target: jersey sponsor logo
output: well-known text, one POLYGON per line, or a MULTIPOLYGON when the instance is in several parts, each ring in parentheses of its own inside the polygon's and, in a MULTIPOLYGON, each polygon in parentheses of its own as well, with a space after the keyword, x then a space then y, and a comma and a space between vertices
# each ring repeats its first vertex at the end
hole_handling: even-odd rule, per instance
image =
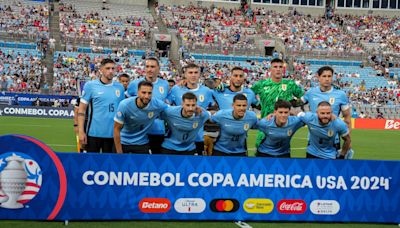
POLYGON ((278 203, 277 208, 279 213, 284 214, 302 214, 306 212, 307 206, 304 200, 280 200, 278 203))
POLYGON ((153 118, 154 114, 154 112, 150 112, 149 111, 148 116, 149 119, 153 118))
POLYGON ((282 84, 281 88, 282 88, 283 91, 286 91, 287 89, 287 85, 286 84, 282 84))
POLYGON ((165 213, 169 211, 171 207, 171 202, 166 198, 145 198, 140 201, 138 206, 141 212, 146 213, 165 213))
POLYGON ((164 94, 164 89, 161 85, 159 88, 159 92, 162 94, 164 94))
POLYGON ((204 95, 199 95, 199 100, 200 102, 204 102, 204 98, 205 100, 204 95))
POLYGON ((244 129, 245 131, 249 130, 249 124, 247 123, 245 124, 244 125, 244 129))
POLYGON ((328 132, 328 136, 331 137, 334 135, 334 131, 331 129, 329 129, 328 132))
POLYGON ((105 94, 103 93, 105 92, 101 91, 97 93, 99 94, 97 95, 100 95, 105 94))
POLYGON ((292 129, 290 129, 287 131, 287 135, 290 136, 291 136, 293 132, 292 129))
POLYGON ((331 97, 329 100, 329 102, 332 106, 335 102, 335 98, 331 97))
POLYGON ((313 200, 310 205, 310 209, 313 214, 320 215, 334 215, 338 213, 340 209, 340 205, 337 201, 333 200, 313 200))
POLYGON ((17 209, 21 208, 36 196, 40 190, 42 183, 42 172, 40 167, 37 162, 27 155, 23 153, 15 152, 7 153, 0 155, 0 207, 10 209, 17 209))
POLYGON ((193 130, 194 129, 198 127, 198 122, 194 122, 192 128, 193 126, 193 130))
POLYGON ((119 97, 120 97, 121 94, 119 89, 118 88, 115 92, 116 96, 119 97))
POLYGON ((206 207, 206 204, 204 200, 200 198, 180 198, 174 203, 174 207, 177 212, 180 213, 200 213, 204 211, 206 207))
POLYGON ((219 212, 226 213, 235 212, 239 209, 240 205, 237 199, 213 199, 210 203, 210 207, 211 211, 215 212, 219 212))
POLYGON ((250 198, 246 200, 245 201, 243 205, 243 209, 248 213, 265 214, 267 214, 273 212, 274 204, 271 199, 261 198, 250 198))

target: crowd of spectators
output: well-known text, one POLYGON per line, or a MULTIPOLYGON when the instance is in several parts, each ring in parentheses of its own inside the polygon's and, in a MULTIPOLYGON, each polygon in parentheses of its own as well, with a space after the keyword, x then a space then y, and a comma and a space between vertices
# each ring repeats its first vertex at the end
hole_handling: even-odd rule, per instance
POLYGON ((48 6, 44 4, 33 3, 31 4, 27 2, 23 3, 19 1, 8 1, 6 2, 0 2, 0 31, 4 32, 8 34, 15 34, 29 37, 33 39, 42 38, 48 38, 49 26, 49 13, 48 6))

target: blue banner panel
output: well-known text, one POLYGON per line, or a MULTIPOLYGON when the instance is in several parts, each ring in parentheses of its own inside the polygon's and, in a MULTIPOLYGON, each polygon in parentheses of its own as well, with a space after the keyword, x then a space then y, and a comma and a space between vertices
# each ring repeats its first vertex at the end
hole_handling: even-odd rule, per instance
POLYGON ((0 219, 34 219, 77 220, 229 220, 252 221, 302 221, 400 223, 400 184, 399 179, 400 161, 333 160, 250 158, 192 156, 138 155, 55 153, 42 143, 34 139, 23 136, 1 136, 0 141, 0 219))
POLYGON ((52 118, 73 118, 74 116, 74 111, 72 107, 68 108, 59 108, 51 107, 37 106, 39 107, 34 106, 30 107, 26 106, 4 105, 0 105, 0 116, 10 116, 31 117, 52 118))
POLYGON ((39 100, 41 104, 50 104, 50 106, 55 102, 53 101, 58 100, 61 104, 65 102, 66 101, 70 102, 71 99, 76 98, 76 97, 69 95, 51 95, 35 94, 17 93, 5 92, 1 92, 0 95, 0 103, 3 104, 15 105, 16 104, 26 106, 33 106, 35 101, 39 100))

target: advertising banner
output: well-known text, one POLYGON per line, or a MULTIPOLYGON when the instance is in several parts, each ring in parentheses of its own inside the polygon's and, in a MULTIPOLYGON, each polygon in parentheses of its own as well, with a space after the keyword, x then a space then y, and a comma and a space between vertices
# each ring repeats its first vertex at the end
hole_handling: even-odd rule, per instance
POLYGON ((24 106, 2 105, 0 105, 0 116, 10 116, 31 117, 52 118, 73 118, 74 116, 74 111, 72 107, 66 108, 45 107, 43 106, 34 107, 24 106))
POLYGON ((0 137, 0 219, 65 220, 210 220, 251 221, 304 221, 400 223, 400 161, 338 160, 253 158, 162 155, 153 155, 74 153, 55 153, 41 142, 27 136, 10 135, 0 137))
POLYGON ((14 93, 6 92, 1 92, 0 95, 0 103, 3 104, 14 104, 18 103, 18 105, 27 106, 33 106, 35 102, 38 98, 41 103, 53 104, 55 100, 57 100, 61 103, 63 103, 66 101, 70 102, 71 99, 76 98, 76 97, 69 95, 54 95, 32 94, 14 93))
POLYGON ((370 129, 389 130, 400 130, 400 120, 384 119, 366 119, 359 118, 355 119, 354 127, 357 129, 370 129))

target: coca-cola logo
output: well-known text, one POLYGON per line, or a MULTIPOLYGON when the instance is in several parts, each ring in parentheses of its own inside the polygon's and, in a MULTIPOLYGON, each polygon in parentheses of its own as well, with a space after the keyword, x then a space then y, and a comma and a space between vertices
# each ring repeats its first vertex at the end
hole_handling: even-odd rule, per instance
POLYGON ((307 206, 304 200, 282 200, 278 202, 278 206, 277 206, 279 213, 284 214, 302 214, 306 212, 307 206))
POLYGON ((386 120, 385 127, 385 129, 389 129, 398 130, 400 129, 400 121, 392 120, 386 120))

